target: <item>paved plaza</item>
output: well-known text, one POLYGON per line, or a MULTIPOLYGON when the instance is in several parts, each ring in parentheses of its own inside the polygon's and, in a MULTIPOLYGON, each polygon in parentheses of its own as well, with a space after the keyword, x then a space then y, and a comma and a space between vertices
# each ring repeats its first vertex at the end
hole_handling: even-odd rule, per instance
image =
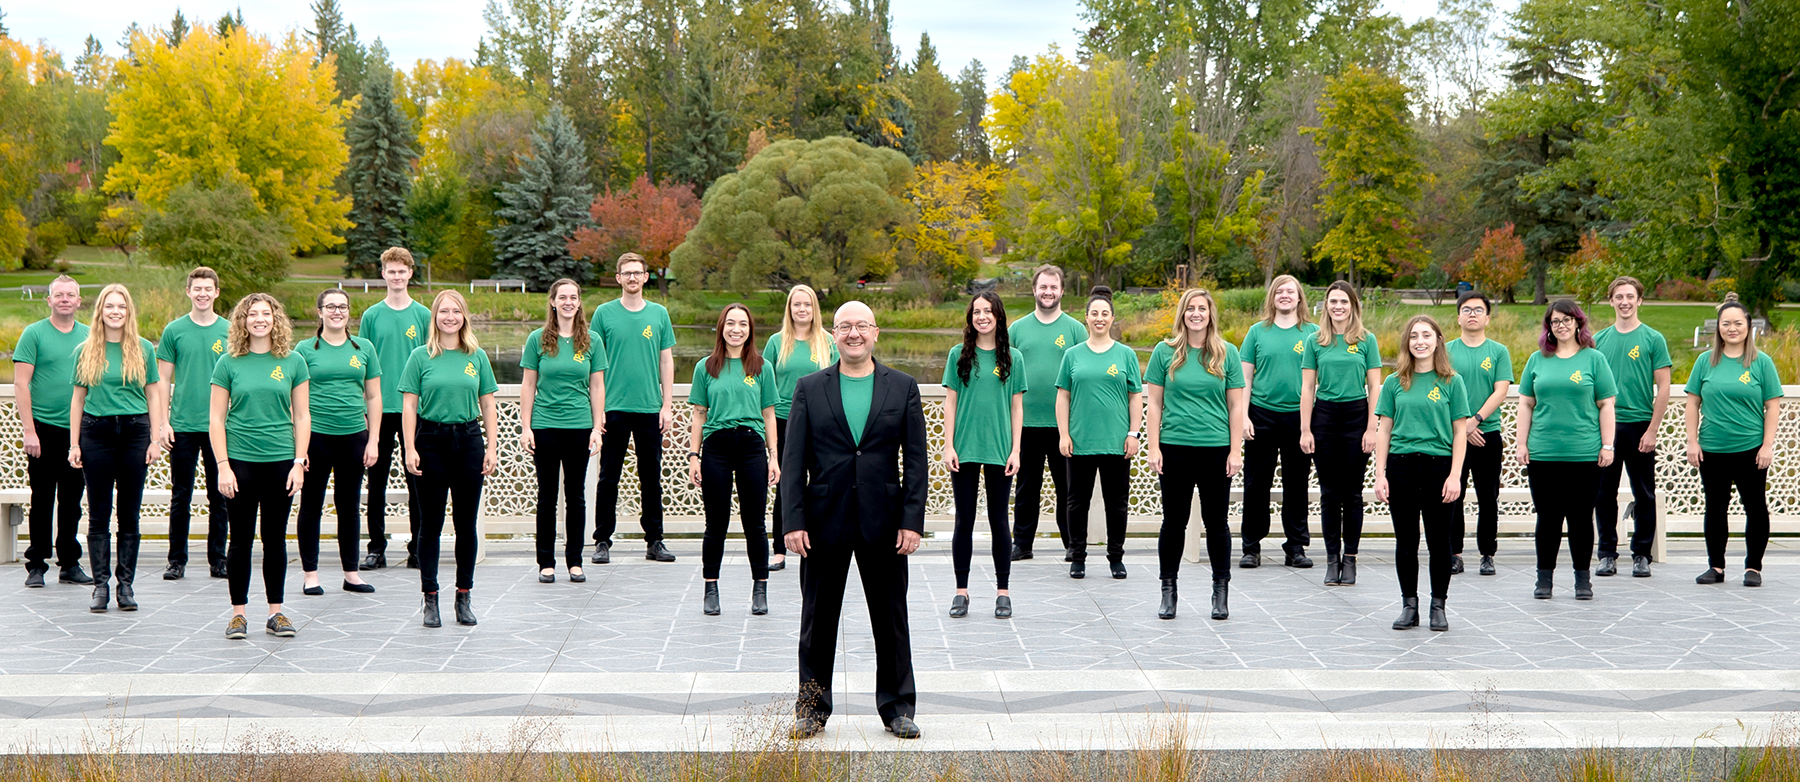
MULTIPOLYGON (((1051 541, 1012 572, 1014 619, 993 619, 991 565, 977 557, 969 618, 946 616, 954 584, 946 540, 935 540, 911 560, 911 617, 923 739, 903 750, 1130 747, 1148 725, 1180 723, 1199 747, 1690 746, 1703 735, 1734 744, 1800 705, 1800 547, 1778 538, 1769 553, 1766 587, 1718 586, 1695 585, 1705 557, 1697 539, 1676 539, 1652 579, 1596 579, 1596 600, 1577 603, 1566 568, 1553 601, 1530 600, 1534 564, 1529 540, 1503 539, 1498 576, 1459 575, 1451 584, 1449 633, 1388 628, 1400 605, 1388 538, 1366 538, 1356 587, 1322 587, 1323 568, 1234 570, 1229 621, 1208 620, 1208 567, 1184 562, 1181 616, 1160 622, 1153 539, 1133 538, 1126 549, 1130 579, 1115 581, 1092 559, 1087 580, 1070 581, 1051 541)), ((447 627, 421 628, 416 572, 397 567, 367 575, 375 595, 346 594, 328 569, 323 597, 302 596, 297 563, 290 564, 287 611, 300 633, 285 641, 259 632, 261 576, 253 578, 250 640, 226 641, 226 585, 193 566, 184 582, 160 580, 161 544, 146 541, 136 613, 88 614, 82 586, 24 589, 22 567, 0 584, 0 741, 12 749, 82 748, 125 734, 134 749, 227 748, 246 735, 267 730, 356 751, 442 751, 468 748, 526 724, 554 726, 554 746, 575 749, 661 750, 726 748, 790 714, 799 620, 796 568, 771 574, 771 615, 749 615, 749 573, 740 551, 724 566, 722 617, 702 616, 699 541, 672 540, 676 564, 645 562, 640 541, 622 541, 611 565, 587 567, 588 583, 539 585, 528 541, 492 541, 476 576, 477 628, 447 627)), ((872 642, 853 577, 839 661, 837 713, 819 746, 892 748, 874 715, 872 642)))

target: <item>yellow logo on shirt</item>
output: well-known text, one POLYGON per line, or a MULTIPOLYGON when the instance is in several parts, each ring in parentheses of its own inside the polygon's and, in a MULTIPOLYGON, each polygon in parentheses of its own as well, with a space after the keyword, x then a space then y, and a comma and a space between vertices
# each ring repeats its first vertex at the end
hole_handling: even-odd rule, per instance
POLYGON ((1292 349, 1294 353, 1300 354, 1304 352, 1304 346, 1303 348, 1304 339, 1297 340, 1292 349))
POLYGON ((1066 347, 1065 335, 1059 334, 1054 342, 1055 346, 1060 347, 1066 347))
POLYGON ((1347 345, 1346 352, 1353 354, 1360 354, 1360 343, 1355 344, 1347 345))
POLYGON ((577 363, 581 363, 585 362, 586 358, 584 357, 587 355, 581 352, 576 352, 573 356, 573 360, 577 363))
POLYGON ((1582 381, 1582 371, 1577 370, 1569 376, 1570 381, 1576 384, 1580 384, 1582 381))
POLYGON ((1485 357, 1479 368, 1483 370, 1493 370, 1493 364, 1492 357, 1485 357))
POLYGON ((218 339, 211 345, 211 350, 215 355, 219 355, 223 353, 224 348, 222 339, 218 339))
POLYGON ((418 339, 418 331, 416 325, 409 325, 404 335, 404 336, 410 340, 418 339))
POLYGON ((647 325, 642 332, 642 336, 647 339, 653 339, 653 330, 652 326, 647 325))
POLYGON ((1741 374, 1738 379, 1742 384, 1750 384, 1752 381, 1750 372, 1747 370, 1741 374))
POLYGON ((1428 394, 1427 398, 1434 402, 1442 401, 1445 395, 1441 393, 1440 387, 1434 386, 1428 394))
POLYGON ((744 384, 748 386, 754 387, 756 384, 756 380, 754 377, 746 376, 743 379, 744 384))
POLYGON ((350 357, 349 366, 353 368, 361 368, 364 366, 359 357, 354 355, 350 357))
POLYGON ((1107 375, 1117 377, 1120 373, 1116 364, 1112 364, 1107 371, 1107 375))
POLYGON ((286 377, 281 368, 278 364, 272 371, 269 376, 271 379, 282 380, 286 377))
POLYGON ((1640 345, 1635 345, 1628 354, 1631 359, 1636 360, 1640 358, 1641 354, 1640 345))
POLYGON ((478 374, 472 362, 467 363, 463 372, 465 374, 472 377, 476 377, 478 374))
POLYGON ((997 377, 1001 376, 1000 375, 1000 371, 997 365, 992 370, 992 374, 997 377))

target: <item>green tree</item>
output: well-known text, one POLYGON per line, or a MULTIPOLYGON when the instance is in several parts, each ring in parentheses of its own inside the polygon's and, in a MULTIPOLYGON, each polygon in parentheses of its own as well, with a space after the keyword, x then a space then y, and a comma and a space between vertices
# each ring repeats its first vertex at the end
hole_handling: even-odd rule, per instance
POLYGON ((223 292, 231 298, 266 290, 286 278, 292 260, 288 248, 294 243, 286 223, 260 206, 253 190, 242 182, 228 181, 216 188, 204 188, 192 183, 181 184, 167 195, 163 208, 147 211, 139 233, 142 245, 159 264, 180 270, 205 265, 219 271, 223 292))
POLYGON ((704 196, 700 221, 672 255, 671 275, 695 287, 730 287, 744 292, 775 284, 808 283, 829 297, 866 274, 882 276, 894 269, 891 231, 908 217, 904 196, 912 175, 910 162, 896 150, 873 148, 849 138, 829 137, 815 141, 789 140, 774 143, 759 152, 743 169, 718 179, 704 196))
POLYGON ((691 185, 695 191, 702 192, 715 180, 733 170, 743 155, 733 141, 735 127, 732 116, 718 105, 712 70, 706 56, 694 51, 689 57, 695 74, 685 91, 681 109, 678 135, 671 158, 670 173, 673 180, 691 185))
POLYGON ((984 124, 988 106, 985 66, 978 60, 972 60, 959 74, 955 87, 960 98, 956 136, 957 153, 956 159, 961 162, 975 164, 986 164, 992 162, 993 156, 984 124))
POLYGON ((347 170, 352 206, 349 217, 353 225, 346 235, 345 275, 378 276, 380 255, 388 248, 405 244, 405 220, 411 181, 411 168, 415 156, 413 127, 394 101, 392 74, 382 68, 372 72, 361 88, 361 98, 347 128, 350 164, 347 170))
POLYGON ((454 251, 460 238, 460 228, 468 211, 468 182, 453 171, 427 169, 415 180, 410 189, 406 206, 407 245, 419 260, 441 265, 443 258, 454 251))
POLYGON ((532 136, 532 154, 521 162, 521 179, 503 186, 498 195, 502 206, 493 213, 502 223, 489 231, 494 241, 497 274, 525 280, 532 290, 546 290, 553 281, 566 277, 580 282, 587 279, 592 266, 571 256, 569 242, 577 230, 589 224, 588 208, 592 198, 583 143, 560 106, 552 106, 532 136))
POLYGON ((911 112, 917 131, 919 149, 925 160, 944 161, 952 159, 958 152, 957 132, 960 128, 957 115, 961 99, 955 87, 942 71, 928 33, 922 33, 914 62, 904 80, 904 91, 913 108, 911 112))
POLYGON ((1360 66, 1353 66, 1327 82, 1321 109, 1322 126, 1306 129, 1319 143, 1327 191, 1320 207, 1328 219, 1336 220, 1315 251, 1355 284, 1362 285, 1366 275, 1389 275, 1402 263, 1417 263, 1424 257, 1414 224, 1413 210, 1427 176, 1418 156, 1418 141, 1410 122, 1407 88, 1397 80, 1360 66))
POLYGON ((346 22, 338 0, 314 0, 309 6, 314 15, 313 29, 307 31, 313 42, 316 62, 324 63, 330 57, 335 69, 334 83, 337 101, 341 102, 354 96, 363 84, 367 75, 369 52, 359 41, 355 26, 346 22))

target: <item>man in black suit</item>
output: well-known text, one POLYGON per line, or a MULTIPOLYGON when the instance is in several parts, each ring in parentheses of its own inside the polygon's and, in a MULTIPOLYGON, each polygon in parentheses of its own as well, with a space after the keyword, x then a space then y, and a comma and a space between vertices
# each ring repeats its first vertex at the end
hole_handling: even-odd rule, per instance
POLYGON ((789 444, 782 459, 781 494, 786 548, 803 556, 800 568, 803 602, 799 650, 800 690, 792 736, 803 739, 820 733, 832 712, 831 690, 836 641, 850 562, 856 560, 872 621, 877 660, 876 707, 887 730, 904 739, 921 735, 913 719, 916 704, 906 600, 907 556, 919 548, 928 487, 929 461, 925 418, 916 380, 872 360, 878 332, 872 310, 861 302, 848 302, 836 311, 833 330, 841 361, 797 381, 788 420, 789 444))

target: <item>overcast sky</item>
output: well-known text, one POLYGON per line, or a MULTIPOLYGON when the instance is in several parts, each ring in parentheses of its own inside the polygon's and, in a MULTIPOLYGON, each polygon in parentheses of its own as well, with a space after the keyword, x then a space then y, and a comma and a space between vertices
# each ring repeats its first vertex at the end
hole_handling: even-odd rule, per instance
MULTIPOLYGON (((893 37, 908 61, 915 54, 921 30, 930 32, 944 70, 953 76, 972 59, 982 59, 992 79, 1004 72, 1013 54, 1033 55, 1058 42, 1066 52, 1074 49, 1079 0, 902 0, 893 4, 893 37)), ((40 0, 18 3, 0 1, 13 38, 26 41, 44 39, 72 60, 87 35, 94 34, 116 55, 121 33, 133 20, 146 27, 166 26, 178 6, 190 19, 209 23, 242 6, 249 27, 264 34, 309 27, 312 18, 308 0, 179 0, 40 0)), ((397 63, 405 67, 420 58, 471 57, 485 27, 480 14, 487 0, 340 0, 346 16, 365 42, 381 37, 397 63)), ((1398 13, 1410 22, 1435 11, 1437 0, 1382 0, 1383 10, 1398 13)))

